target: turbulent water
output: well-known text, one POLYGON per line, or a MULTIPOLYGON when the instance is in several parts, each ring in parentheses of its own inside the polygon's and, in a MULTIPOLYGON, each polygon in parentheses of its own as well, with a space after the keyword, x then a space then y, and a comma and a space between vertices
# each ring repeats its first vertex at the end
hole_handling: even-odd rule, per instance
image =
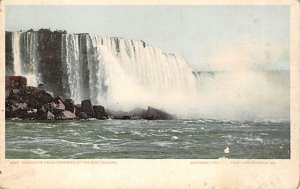
POLYGON ((179 119, 171 121, 119 120, 84 120, 43 122, 14 120, 6 120, 6 158, 195 158, 199 159, 208 158, 290 158, 290 121, 269 122, 269 121, 254 122, 242 120, 289 120, 290 114, 290 100, 289 71, 273 71, 244 67, 242 62, 238 62, 238 70, 230 67, 227 71, 211 72, 201 72, 193 71, 182 56, 164 52, 160 49, 140 41, 114 37, 104 37, 88 34, 68 34, 62 31, 51 31, 44 28, 38 31, 16 32, 6 32, 6 75, 26 75, 29 85, 35 86, 39 83, 45 83, 46 90, 66 98, 72 98, 76 103, 89 98, 95 106, 100 104, 109 109, 129 111, 134 108, 144 108, 151 106, 162 109, 172 114, 176 114, 179 119), (215 121, 224 119, 241 121, 215 121), (224 153, 224 149, 229 149, 229 153, 224 153), (208 120, 212 118, 217 120, 208 120))
POLYGON ((49 158, 53 159, 57 158, 88 159, 99 158, 120 158, 155 159, 168 158, 185 159, 189 158, 194 159, 213 159, 222 157, 240 159, 246 158, 257 159, 285 159, 290 158, 290 124, 288 121, 272 122, 268 121, 254 122, 227 121, 205 120, 178 120, 168 121, 124 120, 98 120, 35 122, 31 121, 9 120, 6 123, 6 158, 27 158, 36 159, 49 158), (224 149, 228 147, 230 153, 224 153, 224 149))

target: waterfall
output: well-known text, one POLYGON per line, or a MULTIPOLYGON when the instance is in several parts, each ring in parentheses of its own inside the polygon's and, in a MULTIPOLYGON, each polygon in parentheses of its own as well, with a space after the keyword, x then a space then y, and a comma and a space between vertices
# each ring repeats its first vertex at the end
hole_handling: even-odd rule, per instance
POLYGON ((13 49, 14 59, 13 63, 14 71, 14 75, 22 75, 26 77, 27 77, 27 81, 28 85, 37 86, 37 84, 42 82, 41 81, 40 74, 38 70, 39 65, 38 44, 38 37, 37 33, 33 32, 14 32, 12 37, 13 39, 13 49))
MULTIPOLYGON (((62 54, 63 74, 66 75, 64 83, 69 92, 68 95, 78 103, 88 94, 93 103, 100 104, 110 105, 115 103, 120 104, 125 104, 130 101, 135 92, 137 92, 149 101, 149 95, 153 94, 157 95, 164 92, 168 93, 173 92, 196 92, 196 88, 195 79, 191 71, 183 57, 177 55, 165 53, 158 49, 146 44, 142 41, 136 41, 120 38, 101 37, 96 35, 84 34, 86 35, 64 34, 62 38, 62 54), (86 63, 88 78, 88 82, 82 82, 85 77, 85 73, 82 68, 86 63), (87 84, 88 91, 84 91, 87 84)), ((133 101, 139 102, 138 98, 133 101)))
POLYGON ((82 63, 80 62, 79 45, 79 35, 74 35, 66 34, 62 36, 62 56, 63 72, 66 77, 66 82, 64 79, 64 87, 68 89, 69 93, 65 95, 68 96, 74 100, 76 102, 80 102, 81 99, 82 101, 82 95, 83 89, 82 91, 81 67, 80 67, 82 63))
POLYGON ((110 109, 126 111, 136 107, 146 108, 148 105, 160 108, 183 117, 199 117, 237 119, 285 117, 289 116, 289 71, 278 72, 246 70, 231 72, 193 72, 183 57, 176 54, 167 53, 142 41, 113 37, 102 37, 98 35, 82 34, 68 34, 63 31, 51 31, 44 28, 38 31, 16 32, 7 32, 6 65, 6 74, 22 75, 26 77, 29 85, 35 86, 39 83, 44 83, 47 89, 65 98, 70 98, 79 104, 81 100, 90 99, 94 105, 100 104, 110 109))
POLYGON ((22 75, 22 66, 20 58, 20 34, 22 33, 18 32, 14 32, 12 37, 13 39, 13 52, 14 62, 13 61, 14 68, 13 66, 14 70, 14 74, 17 75, 22 75))
POLYGON ((23 75, 27 77, 30 85, 36 85, 41 82, 43 77, 46 85, 50 83, 52 88, 56 88, 60 84, 49 80, 54 77, 61 83, 63 97, 72 99, 78 104, 85 99, 91 99, 93 104, 100 104, 121 109, 138 106, 145 106, 150 105, 161 107, 174 103, 170 101, 170 97, 176 98, 180 96, 185 99, 185 94, 196 93, 196 82, 191 70, 182 56, 166 53, 159 49, 147 44, 142 41, 138 41, 114 37, 102 37, 97 35, 83 34, 72 34, 49 32, 43 30, 43 32, 13 32, 13 55, 14 59, 13 64, 15 75, 23 75), (61 50, 56 52, 57 47, 61 50))

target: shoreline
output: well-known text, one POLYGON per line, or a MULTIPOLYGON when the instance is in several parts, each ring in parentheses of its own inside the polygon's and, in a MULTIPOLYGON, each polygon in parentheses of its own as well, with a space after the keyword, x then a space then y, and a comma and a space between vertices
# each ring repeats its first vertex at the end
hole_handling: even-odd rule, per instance
POLYGON ((92 118, 100 120, 108 119, 129 120, 168 120, 177 119, 175 115, 172 115, 162 110, 149 106, 148 106, 147 110, 142 108, 136 108, 128 112, 112 110, 107 109, 101 105, 92 104, 90 99, 81 100, 81 104, 75 104, 74 100, 69 98, 65 98, 58 96, 54 96, 54 94, 50 92, 46 92, 44 84, 40 84, 36 87, 31 86, 27 86, 27 78, 22 76, 6 76, 5 81, 5 119, 14 118, 18 118, 22 120, 63 120, 86 119, 92 118))

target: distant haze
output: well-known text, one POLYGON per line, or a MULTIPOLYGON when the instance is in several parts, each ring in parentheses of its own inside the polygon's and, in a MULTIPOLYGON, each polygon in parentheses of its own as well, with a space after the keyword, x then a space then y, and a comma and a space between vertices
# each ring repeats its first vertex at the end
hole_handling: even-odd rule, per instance
POLYGON ((142 40, 149 44, 168 52, 180 54, 185 58, 192 69, 197 70, 228 70, 245 69, 258 70, 262 69, 281 70, 289 70, 289 50, 290 30, 289 19, 290 15, 288 6, 6 6, 6 31, 13 31, 46 28, 62 30, 67 30, 68 33, 87 33, 98 34, 104 36, 117 36, 131 39, 142 40))

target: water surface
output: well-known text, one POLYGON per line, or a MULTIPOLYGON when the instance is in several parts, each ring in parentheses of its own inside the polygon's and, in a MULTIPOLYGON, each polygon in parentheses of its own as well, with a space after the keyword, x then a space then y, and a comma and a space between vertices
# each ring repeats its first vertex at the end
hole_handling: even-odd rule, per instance
POLYGON ((6 158, 11 159, 25 158, 36 159, 53 159, 57 158, 68 159, 134 158, 135 159, 159 159, 163 158, 174 159, 213 159, 222 157, 240 159, 285 159, 290 158, 290 122, 286 121, 280 121, 276 122, 264 121, 249 122, 231 121, 205 120, 182 120, 160 121, 134 120, 89 120, 55 121, 38 121, 6 120, 6 158), (229 153, 224 153, 225 147, 229 147, 229 153))

